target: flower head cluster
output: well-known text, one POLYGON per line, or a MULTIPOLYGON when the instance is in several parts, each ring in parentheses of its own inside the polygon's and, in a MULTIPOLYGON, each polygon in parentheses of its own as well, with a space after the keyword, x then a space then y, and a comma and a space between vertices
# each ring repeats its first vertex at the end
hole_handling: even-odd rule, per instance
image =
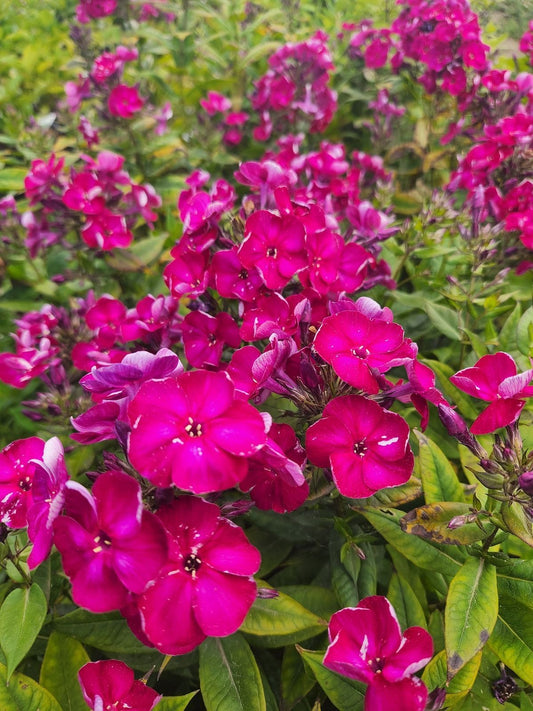
POLYGON ((395 611, 387 599, 380 596, 372 596, 364 599, 354 608, 343 609, 332 616, 328 630, 330 643, 323 660, 325 666, 340 674, 362 682, 368 685, 364 707, 365 711, 388 711, 392 708, 402 711, 424 711, 427 699, 427 687, 414 674, 429 662, 433 654, 433 642, 428 632, 420 627, 411 627, 402 634, 395 611))
POLYGON ((289 43, 280 48, 269 59, 269 71, 255 83, 255 91, 252 97, 252 106, 259 113, 260 124, 254 131, 254 139, 259 140, 267 140, 275 129, 277 133, 301 121, 313 132, 322 132, 330 122, 337 108, 336 94, 328 85, 333 64, 327 44, 327 35, 320 30, 307 41, 296 44, 289 43))

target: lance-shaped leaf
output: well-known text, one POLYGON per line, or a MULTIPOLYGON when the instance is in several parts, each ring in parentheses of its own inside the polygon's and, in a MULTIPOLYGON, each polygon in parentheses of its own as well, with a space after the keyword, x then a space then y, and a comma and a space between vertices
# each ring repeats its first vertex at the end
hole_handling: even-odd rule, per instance
POLYGON ((443 502, 430 504, 416 508, 404 515, 400 522, 402 529, 406 532, 443 545, 467 545, 486 538, 488 534, 474 522, 468 521, 462 524, 461 519, 472 515, 472 509, 468 504, 444 501, 443 502), (450 527, 449 524, 454 520, 461 523, 456 527, 450 527))
POLYGON ((306 672, 303 660, 296 650, 294 646, 289 646, 284 649, 283 659, 281 667, 281 691, 284 707, 291 708, 309 693, 316 683, 314 677, 306 672))
POLYGON ((353 507, 355 509, 359 507, 359 502, 361 508, 375 508, 386 507, 397 508, 417 499, 422 495, 422 484, 419 478, 412 475, 408 482, 399 486, 383 489, 366 499, 354 500, 353 507))
POLYGON ((450 577, 455 576, 463 561, 462 552, 452 547, 447 547, 443 550, 433 544, 418 537, 402 531, 400 521, 403 516, 403 512, 392 509, 381 509, 377 510, 367 510, 361 512, 373 527, 395 548, 414 564, 423 569, 438 572, 450 577))
POLYGON ((447 676, 446 651, 442 650, 427 665, 422 675, 422 681, 427 685, 429 692, 437 688, 446 688, 447 693, 445 707, 449 704, 455 703, 468 695, 472 688, 477 677, 481 662, 482 652, 479 652, 468 662, 458 672, 448 683, 447 676))
POLYGON ((12 674, 8 684, 7 668, 0 663, 0 708, 4 711, 63 711, 56 699, 45 689, 32 679, 20 673, 16 672, 12 674))
POLYGON ((198 692, 194 691, 190 693, 182 696, 166 697, 162 698, 156 706, 154 711, 185 711, 185 710, 192 699, 198 692))
POLYGON ((419 443, 418 465, 422 483, 426 504, 448 501, 465 502, 463 488, 452 465, 439 447, 423 433, 414 430, 419 443))
POLYGON ((500 599, 498 619, 488 644, 490 648, 501 660, 507 666, 520 677, 529 684, 533 684, 533 616, 530 608, 512 598, 502 595, 500 599))
POLYGON ((445 613, 445 642, 447 657, 448 676, 452 677, 482 648, 489 638, 495 626, 498 613, 498 593, 495 567, 480 558, 470 558, 465 563, 450 584, 445 613))
POLYGON ((87 706, 78 679, 78 673, 81 667, 91 660, 81 643, 74 639, 54 631, 50 636, 41 668, 40 677, 40 684, 50 692, 58 701, 64 711, 87 711, 87 706))
POLYGON ((41 628, 46 616, 47 606, 45 595, 39 586, 34 583, 28 588, 18 588, 12 591, 4 601, 0 610, 0 636, 1 644, 7 663, 7 678, 8 682, 15 668, 31 648, 41 628))
MULTIPOLYGON (((240 631, 253 637, 253 645, 268 647, 278 647, 304 640, 323 632, 327 626, 326 621, 309 611, 298 602, 287 595, 278 591, 278 596, 273 598, 257 598, 241 626, 240 631)), ((259 587, 268 586, 258 581, 259 587)))
POLYGON ((415 593, 407 580, 395 573, 391 579, 388 592, 387 597, 395 610, 402 630, 412 626, 418 626, 427 629, 427 623, 424 611, 415 593))
POLYGON ((366 691, 366 686, 359 682, 341 676, 323 666, 322 662, 324 653, 303 649, 297 645, 296 648, 306 663, 319 684, 330 700, 338 711, 363 711, 364 699, 366 691))
POLYGON ((498 566, 497 573, 497 578, 499 594, 504 598, 513 599, 529 608, 533 611, 533 560, 512 560, 505 565, 498 566))
POLYGON ((199 669, 201 693, 207 711, 266 711, 265 697, 260 672, 253 654, 247 642, 240 634, 236 634, 223 638, 207 638, 200 647, 200 664, 199 669))

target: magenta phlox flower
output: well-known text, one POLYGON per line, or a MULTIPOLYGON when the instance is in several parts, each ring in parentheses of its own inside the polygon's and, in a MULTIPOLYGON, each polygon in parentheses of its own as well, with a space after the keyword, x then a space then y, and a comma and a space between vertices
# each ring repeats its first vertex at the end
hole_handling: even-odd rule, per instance
POLYGON ((260 553, 247 539, 242 529, 221 516, 217 506, 198 497, 181 496, 169 505, 159 509, 157 515, 167 531, 169 539, 169 560, 156 579, 137 600, 145 634, 162 653, 175 655, 187 653, 196 647, 208 636, 222 637, 234 633, 241 625, 256 596, 256 584, 252 577, 260 566, 260 553))
POLYGON ((64 570, 72 584, 72 597, 77 604, 94 612, 103 612, 119 609, 127 603, 128 591, 141 594, 149 582, 155 578, 167 558, 167 548, 164 530, 155 516, 143 509, 140 485, 127 474, 117 471, 108 471, 99 475, 92 489, 92 495, 76 482, 68 482, 66 491, 65 514, 56 520, 54 526, 54 542, 61 555, 64 570))
POLYGON ((198 311, 191 311, 184 319, 182 323, 182 334, 185 356, 191 365, 198 368, 210 366, 219 367, 223 350, 226 345, 236 348, 241 344, 241 338, 238 326, 228 313, 222 312, 214 316, 198 311))
POLYGON ((87 215, 99 214, 105 207, 105 199, 102 194, 103 192, 102 186, 95 176, 87 172, 82 172, 77 174, 73 175, 69 184, 62 197, 63 203, 69 208, 75 211, 80 211, 87 215))
POLYGON ((328 631, 330 643, 323 660, 324 666, 340 674, 368 684, 364 711, 388 711, 392 708, 402 711, 423 711, 427 698, 427 690, 424 684, 412 675, 429 662, 433 654, 433 641, 428 632, 420 627, 410 627, 402 635, 395 611, 388 600, 380 595, 363 598, 356 607, 343 609, 333 615, 330 621, 328 631))
POLYGON ((78 676, 84 698, 91 711, 152 711, 162 697, 142 681, 135 681, 133 670, 124 663, 117 660, 104 660, 85 664, 80 670, 78 676))
POLYGON ((129 444, 129 459, 141 474, 158 486, 168 486, 173 484, 179 488, 199 494, 220 491, 236 486, 247 473, 247 459, 265 445, 268 426, 258 411, 235 394, 235 387, 228 375, 223 372, 191 371, 176 377, 151 381, 143 385, 129 406, 128 413, 131 429, 129 444))
POLYGON ((191 297, 198 296, 204 293, 208 286, 209 277, 208 266, 209 255, 206 251, 201 252, 185 251, 174 248, 171 252, 173 259, 165 268, 163 272, 163 278, 172 295, 177 298, 187 295, 191 297))
POLYGON ((298 324, 287 300, 276 291, 259 295, 254 303, 246 304, 242 316, 242 323, 240 331, 242 339, 246 341, 252 341, 268 338, 273 334, 283 337, 291 336, 295 334, 298 328, 298 324))
POLYGON ((87 311, 85 315, 85 320, 89 328, 96 332, 96 339, 101 348, 110 348, 119 339, 120 333, 120 325, 126 314, 126 307, 122 302, 109 295, 105 294, 98 299, 87 311))
POLYGON ((57 356, 59 349, 47 338, 40 338, 38 348, 17 346, 15 353, 4 352, 0 354, 0 380, 7 384, 20 389, 24 388, 30 381, 43 373, 50 367, 61 362, 57 356))
POLYGON ((41 460, 45 444, 43 440, 37 437, 31 437, 24 439, 16 440, 0 451, 0 521, 10 528, 22 528, 27 526, 27 511, 32 502, 32 490, 35 471, 34 459, 41 460))
POLYGON ((375 394, 379 392, 378 376, 397 366, 406 364, 416 357, 417 348, 409 339, 405 339, 403 330, 399 325, 378 317, 368 317, 361 311, 347 310, 338 312, 324 320, 316 335, 313 346, 316 351, 333 369, 341 378, 351 385, 369 394, 375 394))
POLYGON ((517 373, 517 367, 513 358, 504 351, 484 356, 472 367, 461 370, 450 378, 451 382, 461 390, 474 397, 490 402, 489 406, 476 418, 470 429, 472 434, 486 434, 513 423, 517 420, 525 404, 525 399, 533 395, 533 385, 529 385, 533 377, 533 368, 521 373, 517 373))
POLYGON ((247 268, 256 267, 264 278, 266 284, 269 289, 282 289, 296 273, 307 265, 306 242, 305 229, 299 220, 291 215, 285 215, 279 216, 266 210, 259 210, 251 215, 246 222, 245 231, 245 237, 239 248, 238 255, 243 265, 247 268))
POLYGON ((33 205, 47 197, 56 197, 58 189, 62 191, 64 180, 62 173, 65 160, 64 157, 58 158, 58 160, 53 152, 47 162, 37 159, 32 161, 30 171, 24 180, 25 192, 30 204, 33 205))
POLYGON ((208 91, 207 98, 200 100, 200 104, 205 111, 211 116, 217 113, 222 113, 231 109, 232 105, 231 101, 226 97, 218 92, 214 91, 208 91))
POLYGON ((30 569, 34 569, 48 557, 53 543, 53 526, 55 521, 61 513, 65 502, 65 489, 69 476, 65 464, 63 447, 58 437, 53 437, 45 443, 41 457, 33 460, 35 467, 32 488, 32 503, 27 510, 28 536, 33 546, 27 561, 30 569))
POLYGON ((247 302, 255 300, 265 282, 256 267, 246 269, 240 261, 236 247, 229 250, 221 250, 215 253, 212 259, 210 267, 210 282, 223 298, 236 298, 247 302))
POLYGON ((250 458, 248 473, 240 485, 240 489, 245 492, 249 492, 252 499, 258 508, 264 510, 272 510, 278 513, 283 513, 294 511, 305 502, 309 493, 309 486, 303 473, 303 467, 305 463, 305 451, 298 441, 293 429, 287 424, 274 424, 270 430, 265 447, 250 458))
POLYGON ((127 225, 124 215, 115 214, 104 208, 100 213, 89 216, 87 221, 81 232, 81 236, 84 242, 90 247, 107 251, 117 248, 125 248, 129 246, 133 239, 133 235, 127 225))
POLYGON ((89 22, 91 19, 95 19, 107 16, 113 13, 117 6, 117 0, 81 0, 80 4, 77 5, 76 10, 76 18, 79 22, 84 24, 89 22))
POLYGON ((257 401, 256 397, 257 391, 257 384, 252 375, 252 366, 261 353, 255 346, 248 345, 234 351, 230 362, 227 366, 225 371, 231 379, 235 387, 235 397, 247 401, 253 396, 256 403, 257 401))
POLYGON ((278 394, 286 395, 292 391, 298 389, 296 383, 287 375, 286 370, 287 360, 296 353, 298 349, 296 343, 292 338, 280 337, 275 333, 270 336, 268 347, 264 351, 254 362, 251 370, 252 376, 257 386, 278 394))
POLYGON ((406 422, 400 415, 385 410, 375 402, 358 395, 346 395, 331 400, 324 409, 322 418, 308 429, 306 435, 306 450, 309 460, 317 466, 331 469, 334 482, 342 495, 352 498, 367 498, 381 489, 400 485, 409 481, 414 465, 414 457, 409 444, 409 428, 406 422))
POLYGON ((108 98, 108 108, 110 113, 114 116, 128 119, 133 117, 136 113, 140 111, 144 105, 145 101, 139 94, 137 87, 132 87, 123 84, 119 84, 112 89, 108 98))

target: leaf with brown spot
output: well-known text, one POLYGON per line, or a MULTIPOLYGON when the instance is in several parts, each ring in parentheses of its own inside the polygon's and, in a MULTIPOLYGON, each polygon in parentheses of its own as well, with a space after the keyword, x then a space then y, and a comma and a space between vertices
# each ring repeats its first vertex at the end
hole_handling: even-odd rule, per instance
POLYGON ((416 508, 403 516, 400 522, 403 531, 440 544, 455 545, 467 545, 486 538, 488 533, 483 530, 474 522, 466 523, 457 528, 452 529, 447 526, 455 517, 468 515, 473 511, 468 504, 456 502, 441 502, 430 504, 416 508))

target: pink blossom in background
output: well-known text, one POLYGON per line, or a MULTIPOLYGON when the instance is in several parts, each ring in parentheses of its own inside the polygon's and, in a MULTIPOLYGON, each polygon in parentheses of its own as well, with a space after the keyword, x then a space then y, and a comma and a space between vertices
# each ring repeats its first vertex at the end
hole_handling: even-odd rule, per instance
POLYGON ((450 378, 451 382, 461 390, 474 397, 490 402, 489 406, 476 418, 470 429, 471 433, 477 435, 490 433, 500 428, 511 424, 517 420, 525 404, 525 399, 533 395, 533 385, 529 385, 533 377, 533 368, 521 373, 517 373, 517 367, 513 357, 503 351, 484 356, 472 367, 461 370, 450 378))
POLYGON ((256 584, 252 577, 260 566, 260 552, 248 542, 242 529, 221 516, 216 505, 194 496, 180 496, 169 505, 158 509, 157 516, 166 529, 169 540, 169 559, 157 578, 138 599, 144 633, 163 654, 184 654, 195 648, 208 636, 222 637, 233 633, 239 628, 256 597, 256 584))
POLYGON ((108 107, 111 114, 118 117, 125 118, 131 118, 136 113, 141 110, 144 105, 145 100, 140 96, 137 87, 132 87, 121 84, 112 89, 108 98, 108 107))
POLYGON ((186 315, 182 323, 182 333, 185 355, 190 364, 198 368, 209 366, 219 366, 223 350, 226 345, 236 348, 240 346, 241 340, 238 326, 228 313, 224 312, 211 316, 200 311, 193 311, 186 315))
POLYGON ((424 711, 428 695, 427 688, 414 674, 429 662, 433 654, 433 641, 428 632, 420 627, 410 627, 402 634, 395 611, 388 600, 380 595, 363 598, 355 608, 346 608, 335 613, 330 620, 328 631, 330 643, 323 660, 324 666, 338 673, 368 685, 364 707, 365 711, 424 711))
POLYGON ((87 23, 91 20, 107 16, 113 13, 117 6, 117 0, 81 0, 80 4, 76 7, 76 18, 81 23, 87 23))
POLYGON ((143 682, 134 680, 134 671, 120 660, 103 660, 85 664, 80 670, 78 676, 84 698, 91 711, 144 711, 152 711, 162 697, 143 682))
POLYGON ((408 481, 414 468, 414 457, 409 444, 409 428, 406 421, 399 415, 385 410, 375 402, 359 395, 346 395, 331 400, 324 409, 322 418, 307 430, 305 447, 309 460, 318 467, 331 468, 334 481, 341 494, 351 498, 367 498, 383 488, 398 486, 408 481))
POLYGON ((230 110, 232 106, 231 102, 228 98, 216 91, 208 91, 207 98, 200 100, 200 104, 205 111, 211 116, 217 113, 221 113, 230 110))
POLYGON ((255 408, 239 399, 230 378, 224 372, 190 371, 176 377, 144 383, 127 409, 131 429, 128 452, 131 463, 144 476, 158 486, 169 486, 173 484, 179 488, 199 494, 220 491, 233 487, 243 479, 248 469, 247 459, 265 445, 268 427, 260 414, 255 408))

